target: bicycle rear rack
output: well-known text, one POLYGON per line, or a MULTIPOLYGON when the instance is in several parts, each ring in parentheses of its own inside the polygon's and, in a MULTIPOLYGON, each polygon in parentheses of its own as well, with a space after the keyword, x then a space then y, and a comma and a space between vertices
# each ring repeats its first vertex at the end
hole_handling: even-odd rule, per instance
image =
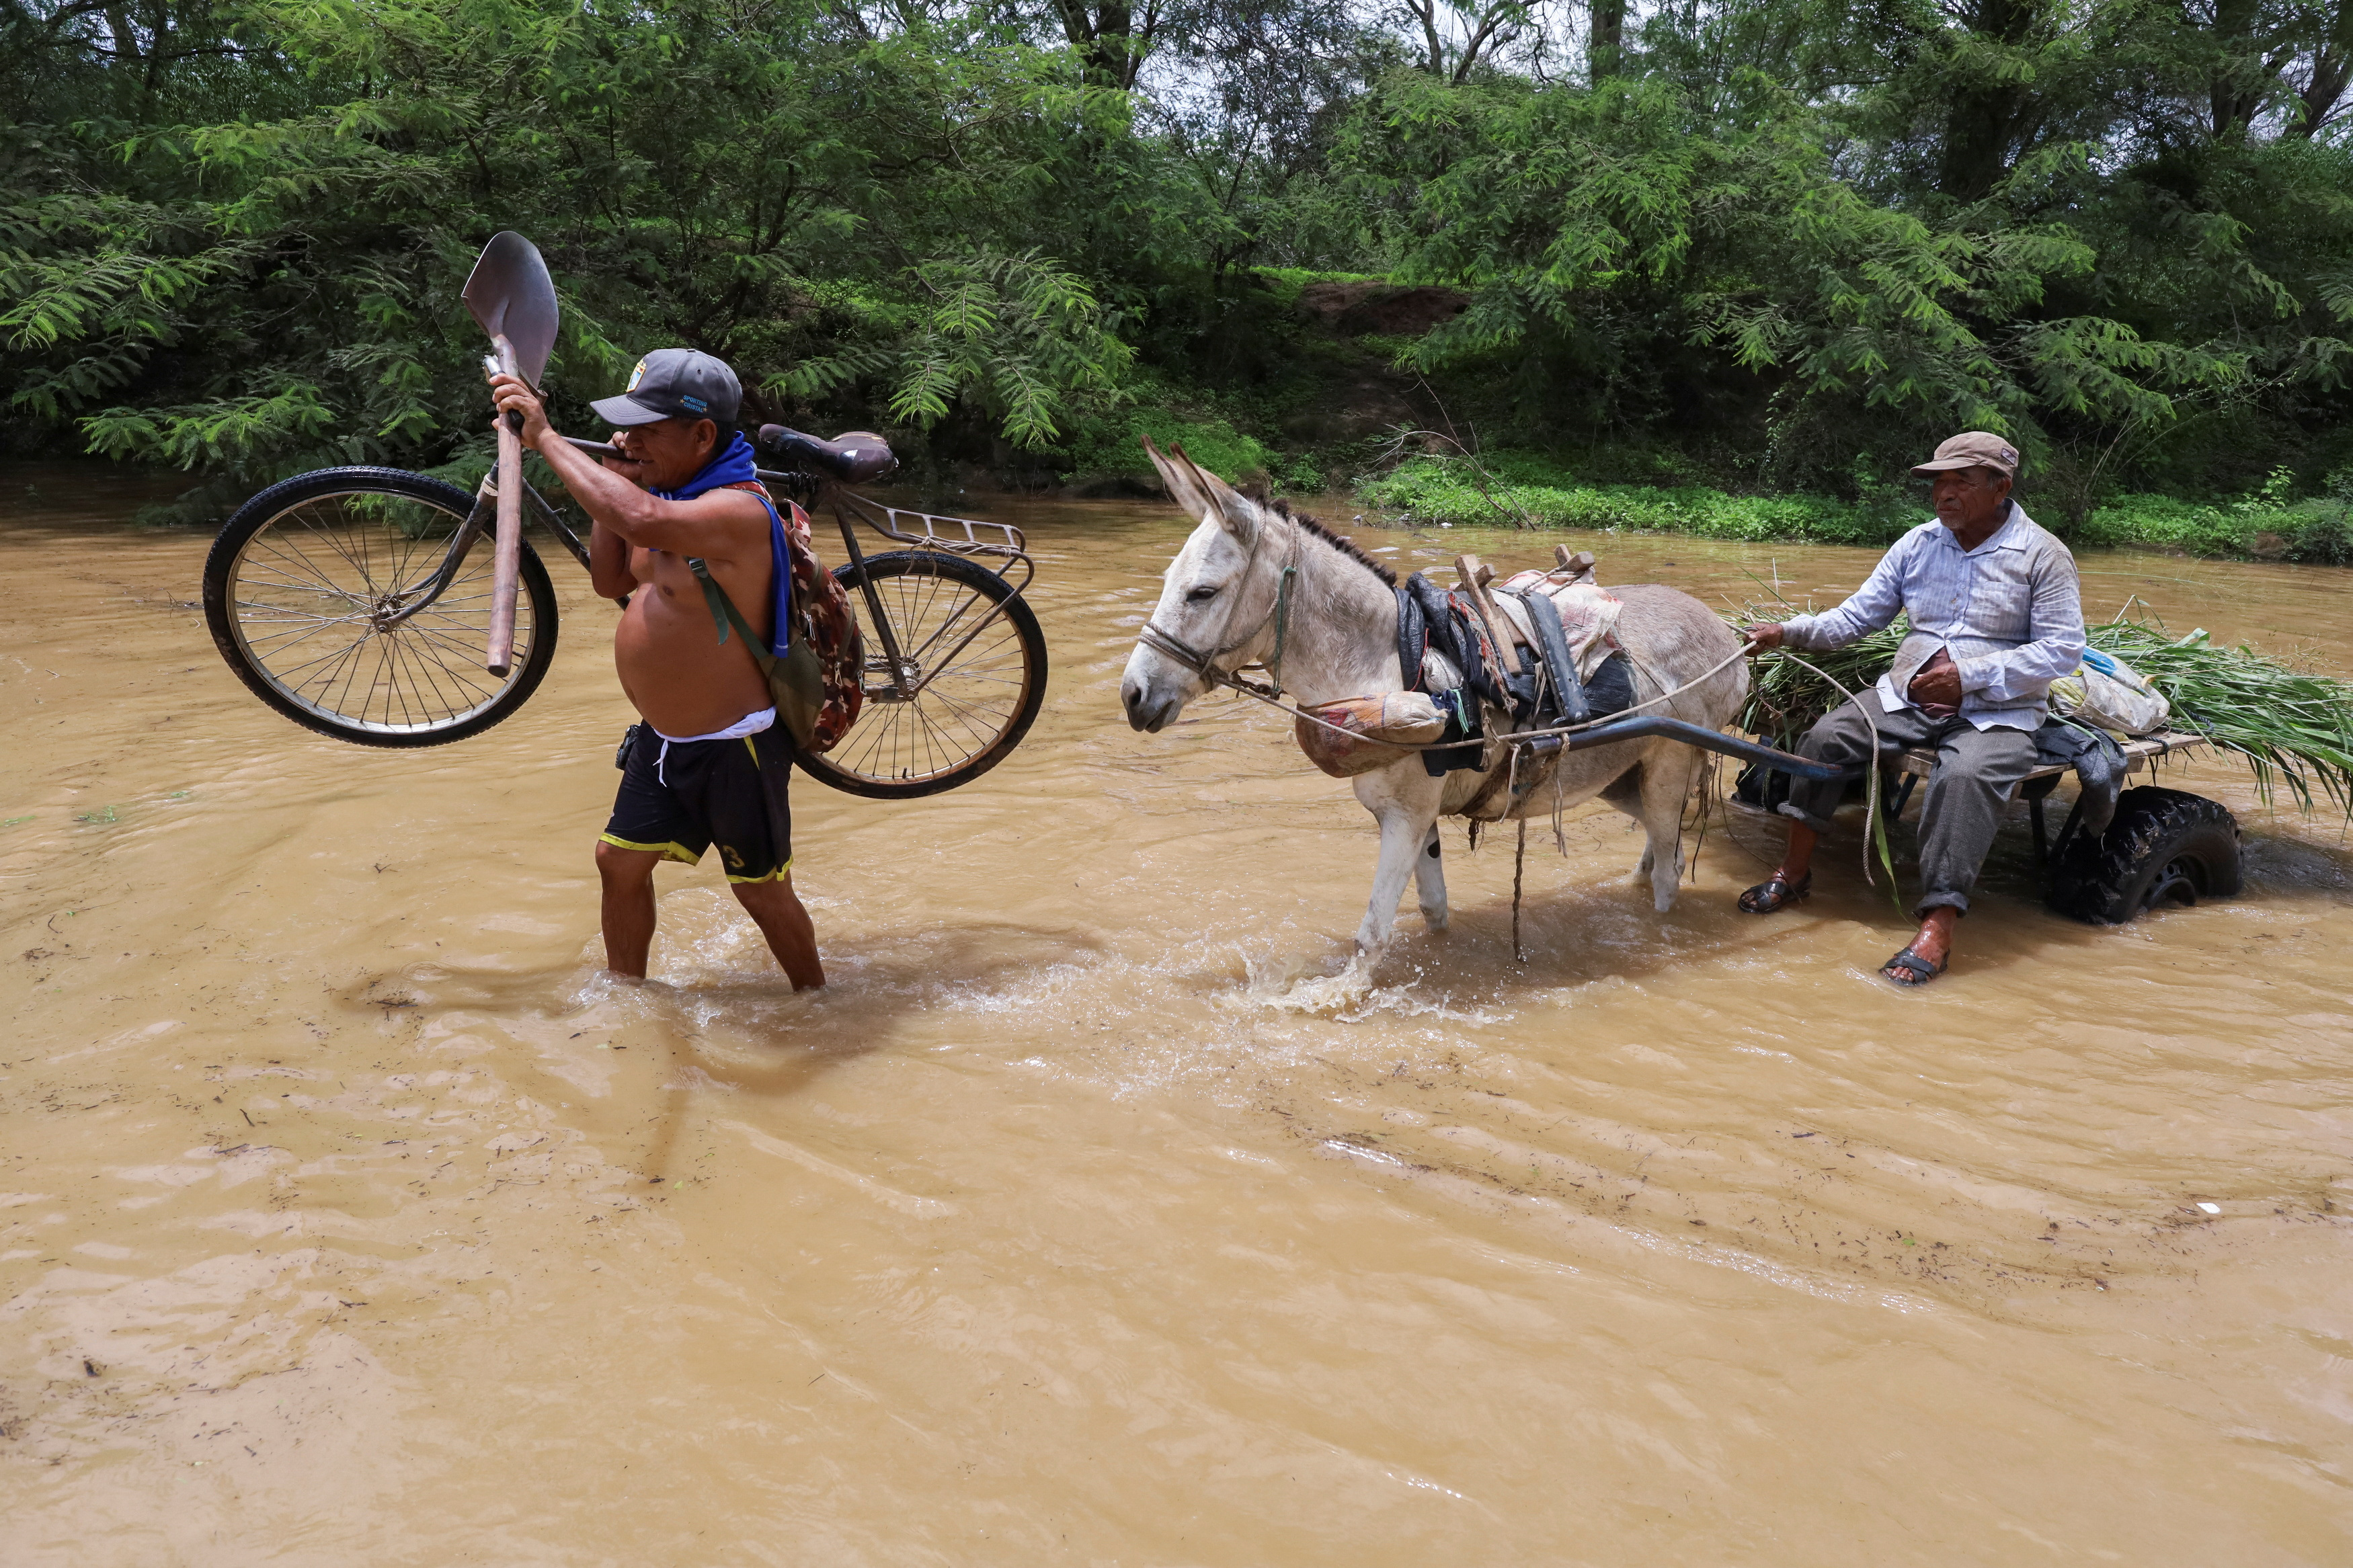
POLYGON ((845 489, 837 491, 837 500, 849 505, 874 531, 896 541, 964 555, 1027 558, 1026 535, 1015 525, 940 515, 886 506, 845 489))
POLYGON ((885 506, 836 485, 829 497, 854 561, 860 557, 849 521, 852 516, 883 537, 911 546, 968 558, 1000 558, 1004 563, 995 568, 997 576, 1011 584, 1011 598, 1019 598, 1035 577, 1035 566, 1026 549, 1026 535, 1015 525, 929 513, 885 506), (1009 574, 1018 565, 1024 575, 1012 583, 1009 574))

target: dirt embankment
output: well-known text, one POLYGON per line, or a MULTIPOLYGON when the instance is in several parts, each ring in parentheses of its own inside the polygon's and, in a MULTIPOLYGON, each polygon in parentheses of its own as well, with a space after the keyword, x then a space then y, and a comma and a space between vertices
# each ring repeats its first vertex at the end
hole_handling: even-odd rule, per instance
POLYGON ((1377 282, 1325 282, 1308 285, 1300 294, 1297 306, 1302 314, 1341 336, 1417 336, 1454 319, 1468 308, 1469 297, 1458 290, 1432 286, 1405 286, 1377 282))

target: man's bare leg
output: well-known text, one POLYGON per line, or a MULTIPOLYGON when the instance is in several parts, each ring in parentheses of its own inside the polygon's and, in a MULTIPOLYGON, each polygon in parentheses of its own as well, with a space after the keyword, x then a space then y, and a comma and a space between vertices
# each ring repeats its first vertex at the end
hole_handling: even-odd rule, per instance
POLYGON ((1792 818, 1788 825, 1783 858, 1770 879, 1742 892, 1736 905, 1744 912, 1759 915, 1771 913, 1808 896, 1810 889, 1810 867, 1820 833, 1805 822, 1792 818))
POLYGON ((741 904, 759 926, 768 944, 796 991, 819 987, 827 983, 816 943, 813 921, 795 892, 788 870, 771 881, 732 883, 732 889, 741 904))
POLYGON ((595 850, 602 888, 602 927, 608 971, 628 979, 644 978, 657 920, 653 869, 662 857, 659 852, 624 849, 600 840, 595 850))
POLYGON ((1785 853, 1776 876, 1793 886, 1799 884, 1810 872, 1810 861, 1820 837, 1817 830, 1803 823, 1792 820, 1789 826, 1785 853))

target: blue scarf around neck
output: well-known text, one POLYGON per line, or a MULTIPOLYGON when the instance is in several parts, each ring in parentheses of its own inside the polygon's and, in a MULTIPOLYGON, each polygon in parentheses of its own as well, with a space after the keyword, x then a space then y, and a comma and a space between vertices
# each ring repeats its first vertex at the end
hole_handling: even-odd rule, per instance
POLYGON ((692 500, 714 489, 757 479, 754 450, 740 430, 733 433, 728 445, 714 454, 703 468, 675 489, 651 489, 650 493, 666 500, 692 500))
MULTIPOLYGON (((754 449, 740 430, 733 433, 731 442, 685 482, 673 489, 649 489, 649 493, 669 500, 690 500, 716 489, 758 480, 754 449)), ((772 521, 772 552, 774 570, 774 613, 771 638, 773 655, 782 657, 789 647, 791 576, 781 518, 763 491, 752 491, 766 507, 772 521)))

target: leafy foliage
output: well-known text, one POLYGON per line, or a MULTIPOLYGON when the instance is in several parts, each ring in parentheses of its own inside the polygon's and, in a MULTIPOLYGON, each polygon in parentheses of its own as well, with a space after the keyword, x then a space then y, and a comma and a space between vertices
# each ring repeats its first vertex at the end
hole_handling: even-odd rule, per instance
MULTIPOLYGON (((2096 539, 2119 494, 2158 490, 2224 515, 2281 465, 2293 481, 2273 510, 2315 508, 2287 552, 2324 559, 2345 534, 2324 477, 2353 467, 2346 376, 2353 308, 2353 0, 2152 7, 2140 0, 1715 0, 1674 7, 1314 0, 644 0, 627 7, 544 0, 0 0, 0 342, 17 451, 89 450, 202 469, 219 492, 324 459, 464 465, 485 442, 476 335, 453 287, 491 232, 520 228, 549 256, 565 310, 551 381, 559 417, 576 420, 646 347, 684 342, 737 363, 762 417, 885 426, 923 461, 1083 471, 1129 420, 1226 418, 1274 474, 1330 468, 1367 422, 1321 417, 1320 403, 1440 396, 1498 444, 1555 457, 1603 443, 1670 450, 1713 490, 1812 489, 1872 519, 1903 456, 1960 426, 2003 430, 2022 444, 2052 520, 2096 539), (1426 335, 1352 339, 1303 326, 1298 278, 1365 275, 1461 290, 1469 308, 1426 335)), ((1788 524, 1710 504, 1725 531, 1788 524)), ((1578 519, 1634 502, 1607 495, 1565 506, 1578 519)))
POLYGON ((1034 251, 1016 257, 981 256, 925 263, 914 274, 929 299, 900 355, 888 405, 894 416, 928 426, 947 415, 958 395, 967 395, 999 420, 1007 437, 1020 447, 1042 447, 1060 433, 1055 417, 1071 393, 1112 394, 1132 354, 1128 346, 1105 328, 1093 295, 1079 278, 1044 261, 1034 251))

